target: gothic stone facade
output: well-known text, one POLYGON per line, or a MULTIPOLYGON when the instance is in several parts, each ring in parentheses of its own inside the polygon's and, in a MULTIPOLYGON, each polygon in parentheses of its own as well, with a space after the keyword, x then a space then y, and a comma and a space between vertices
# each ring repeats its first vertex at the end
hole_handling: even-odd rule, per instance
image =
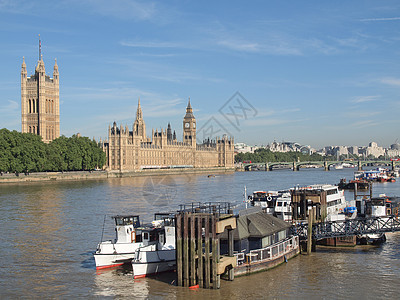
POLYGON ((111 171, 132 171, 146 169, 171 168, 198 168, 217 167, 234 168, 234 143, 233 138, 224 137, 206 141, 201 144, 196 144, 196 122, 190 102, 190 99, 186 110, 186 114, 183 120, 183 142, 177 140, 175 130, 173 133, 169 123, 167 129, 159 131, 153 129, 151 138, 147 137, 139 99, 136 115, 136 119, 133 125, 133 130, 129 131, 128 127, 117 127, 116 123, 109 127, 108 132, 108 140, 104 144, 104 150, 107 155, 107 169, 111 171))
POLYGON ((36 67, 34 75, 27 77, 27 73, 25 59, 23 59, 21 74, 21 107, 22 133, 31 133, 42 136, 42 140, 47 143, 60 136, 60 124, 59 101, 59 74, 57 62, 56 60, 55 62, 52 79, 45 72, 45 68, 42 56, 36 67))

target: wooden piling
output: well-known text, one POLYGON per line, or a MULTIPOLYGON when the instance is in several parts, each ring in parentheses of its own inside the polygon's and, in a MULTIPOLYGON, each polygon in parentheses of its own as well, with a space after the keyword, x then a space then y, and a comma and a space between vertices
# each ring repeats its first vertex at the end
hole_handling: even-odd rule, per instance
POLYGON ((210 224, 209 219, 207 216, 205 219, 205 240, 204 245, 205 243, 205 249, 204 253, 205 257, 205 276, 204 281, 205 279, 204 286, 206 288, 210 288, 211 277, 210 276, 210 224))
POLYGON ((177 285, 179 286, 183 286, 183 277, 182 250, 182 232, 181 230, 182 216, 183 215, 179 214, 177 215, 176 216, 176 255, 177 275, 177 285))
POLYGON ((188 233, 188 228, 189 230, 188 222, 189 214, 185 213, 183 219, 184 217, 183 228, 183 286, 189 286, 189 251, 188 246, 189 248, 188 233))
POLYGON ((311 254, 312 248, 312 233, 313 217, 312 210, 309 211, 308 220, 308 226, 307 243, 307 253, 308 255, 311 254))
POLYGON ((199 285, 198 286, 204 288, 211 288, 216 289, 220 288, 220 276, 227 270, 232 272, 228 274, 230 280, 233 280, 233 267, 237 264, 234 256, 233 258, 233 231, 236 227, 236 219, 230 210, 221 219, 220 210, 210 206, 211 213, 207 212, 207 209, 191 211, 183 210, 176 215, 176 241, 177 285, 187 287, 199 285), (230 229, 228 233, 230 242, 229 249, 230 258, 225 256, 220 260, 220 251, 219 234, 224 232, 226 228, 230 229))
POLYGON ((197 268, 199 286, 203 288, 203 246, 202 231, 203 217, 199 216, 197 219, 197 248, 198 266, 198 270, 197 268))
POLYGON ((192 214, 190 218, 190 286, 194 286, 197 284, 196 267, 196 261, 195 257, 196 251, 196 242, 195 229, 196 217, 192 214))

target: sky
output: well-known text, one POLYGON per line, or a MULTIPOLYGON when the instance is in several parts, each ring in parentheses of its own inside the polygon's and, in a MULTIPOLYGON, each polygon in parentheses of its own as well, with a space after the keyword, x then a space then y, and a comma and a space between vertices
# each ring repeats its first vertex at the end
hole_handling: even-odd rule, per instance
POLYGON ((400 1, 394 1, 197 1, 65 0, 51 1, 0 0, 0 128, 21 131, 21 110, 20 77, 22 58, 26 60, 28 75, 33 74, 38 60, 38 34, 41 36, 42 52, 47 74, 51 76, 56 58, 60 74, 60 130, 62 135, 69 136, 77 133, 92 138, 107 140, 108 126, 114 122, 132 129, 139 97, 148 135, 152 129, 166 128, 170 122, 178 137, 182 137, 182 123, 189 97, 196 118, 199 138, 220 136, 224 133, 234 137, 235 141, 260 146, 276 141, 290 141, 318 148, 329 145, 365 146, 373 140, 385 148, 400 140, 400 1))

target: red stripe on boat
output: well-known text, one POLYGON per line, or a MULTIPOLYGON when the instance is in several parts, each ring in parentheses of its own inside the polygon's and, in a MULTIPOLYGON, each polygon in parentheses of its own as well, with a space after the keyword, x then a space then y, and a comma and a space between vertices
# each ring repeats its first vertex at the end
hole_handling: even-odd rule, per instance
POLYGON ((121 266, 125 263, 119 263, 121 264, 117 264, 102 266, 96 266, 96 270, 98 270, 110 268, 121 266))

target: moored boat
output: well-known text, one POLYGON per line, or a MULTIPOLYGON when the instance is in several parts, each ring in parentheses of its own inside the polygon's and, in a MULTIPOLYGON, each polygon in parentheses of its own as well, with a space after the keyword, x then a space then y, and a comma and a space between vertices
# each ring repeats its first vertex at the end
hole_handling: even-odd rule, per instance
POLYGON ((133 272, 134 279, 145 277, 145 276, 157 274, 163 272, 174 270, 176 266, 175 231, 175 219, 173 215, 167 215, 159 216, 159 219, 154 222, 155 229, 148 233, 152 235, 154 243, 141 247, 137 249, 131 263, 133 272))
POLYGON ((144 245, 143 241, 137 234, 137 228, 140 227, 139 215, 118 215, 112 217, 115 222, 116 239, 112 240, 103 241, 98 244, 94 256, 96 267, 96 269, 101 269, 120 266, 126 263, 129 263, 133 257, 136 249, 144 245))

